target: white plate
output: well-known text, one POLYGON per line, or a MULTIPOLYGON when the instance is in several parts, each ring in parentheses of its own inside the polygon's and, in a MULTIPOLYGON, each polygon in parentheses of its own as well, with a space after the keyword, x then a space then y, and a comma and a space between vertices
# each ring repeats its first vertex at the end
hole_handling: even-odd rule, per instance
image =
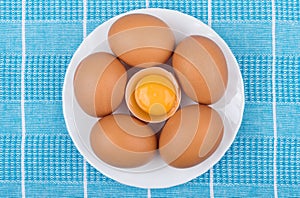
MULTIPOLYGON (((162 9, 141 9, 122 14, 117 16, 100 25, 84 40, 75 53, 70 63, 66 73, 63 90, 63 106, 64 116, 69 133, 74 143, 79 151, 91 165, 105 175, 121 183, 132 186, 146 188, 164 188, 182 184, 204 173, 221 159, 234 140, 241 123, 244 107, 244 93, 242 77, 236 59, 227 45, 211 28, 195 18, 177 11, 162 9), (113 167, 100 160, 93 152, 90 145, 89 136, 91 128, 98 119, 89 116, 83 112, 74 98, 73 87, 73 79, 76 68, 82 59, 92 53, 99 51, 111 52, 107 40, 107 34, 111 25, 119 18, 130 13, 146 13, 160 18, 168 24, 174 30, 182 32, 175 35, 177 44, 185 36, 194 34, 206 36, 216 42, 222 50, 225 55, 228 64, 229 78, 228 85, 224 97, 212 106, 224 117, 224 136, 218 148, 208 159, 196 166, 185 169, 178 169, 167 166, 158 155, 149 163, 141 167, 130 169, 125 169, 113 167)), ((123 103, 118 112, 127 111, 123 103)), ((185 104, 190 103, 185 100, 185 104)))

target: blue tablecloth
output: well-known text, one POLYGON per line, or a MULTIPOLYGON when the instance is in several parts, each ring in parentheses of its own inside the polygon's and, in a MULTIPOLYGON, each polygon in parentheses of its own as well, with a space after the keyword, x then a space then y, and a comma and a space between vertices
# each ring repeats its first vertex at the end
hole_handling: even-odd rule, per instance
POLYGON ((120 1, 114 0, 101 1, 91 0, 82 1, 54 0, 37 1, 31 0, 0 0, 0 197, 89 197, 248 197, 300 197, 300 0, 193 0, 189 1, 179 0, 151 0, 147 1, 129 0, 120 1), (167 189, 141 189, 123 185, 104 176, 84 161, 72 142, 67 132, 62 113, 62 88, 66 69, 73 54, 82 41, 85 33, 90 33, 94 28, 114 16, 127 11, 147 7, 145 6, 172 9, 191 15, 208 24, 228 43, 238 61, 244 81, 245 91, 245 110, 242 125, 233 144, 221 161, 214 166, 212 170, 185 184, 167 189))

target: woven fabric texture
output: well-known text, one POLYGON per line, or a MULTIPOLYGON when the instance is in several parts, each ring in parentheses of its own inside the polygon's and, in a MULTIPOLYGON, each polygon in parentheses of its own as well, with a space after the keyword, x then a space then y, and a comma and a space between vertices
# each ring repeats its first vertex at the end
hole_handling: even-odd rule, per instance
POLYGON ((42 1, 26 0, 0 0, 0 197, 84 197, 234 197, 300 197, 300 0, 189 0, 140 0, 108 0, 104 1, 90 0, 46 0, 42 1), (85 23, 87 35, 99 25, 118 14, 145 7, 154 8, 163 8, 175 10, 191 15, 207 24, 211 23, 212 28, 226 41, 238 61, 244 82, 245 94, 245 110, 242 124, 235 141, 223 158, 208 172, 183 185, 164 189, 143 189, 126 186, 106 177, 89 165, 78 152, 67 131, 63 117, 62 106, 62 90, 65 73, 73 54, 83 40, 85 23), (24 140, 24 147, 22 147, 22 133, 24 140), (22 159, 24 165, 22 170, 22 159))

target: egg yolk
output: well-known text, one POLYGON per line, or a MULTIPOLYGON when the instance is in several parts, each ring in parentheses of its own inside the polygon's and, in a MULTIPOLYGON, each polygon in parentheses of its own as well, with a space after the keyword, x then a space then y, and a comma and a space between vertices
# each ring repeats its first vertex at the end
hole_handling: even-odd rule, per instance
POLYGON ((136 87, 135 92, 135 98, 136 102, 141 109, 150 115, 158 116, 163 115, 164 115, 170 111, 175 105, 176 101, 176 95, 173 87, 169 80, 161 76, 154 75, 150 75, 140 81, 142 82, 136 87))

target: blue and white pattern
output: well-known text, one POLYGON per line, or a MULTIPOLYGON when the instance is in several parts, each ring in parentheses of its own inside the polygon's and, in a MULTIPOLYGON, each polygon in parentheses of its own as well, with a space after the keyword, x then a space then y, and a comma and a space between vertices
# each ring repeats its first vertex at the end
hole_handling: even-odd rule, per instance
POLYGON ((47 0, 43 1, 23 0, 0 0, 0 197, 300 197, 300 0, 192 0, 188 1, 180 0, 109 0, 105 1, 89 0, 47 0), (236 139, 227 153, 211 170, 186 184, 166 189, 141 189, 122 185, 104 176, 87 163, 76 149, 67 132, 62 113, 62 89, 65 72, 73 54, 86 35, 100 24, 117 15, 135 9, 145 8, 145 6, 177 10, 193 16, 210 25, 229 45, 238 61, 244 81, 246 102, 243 122, 236 139))

